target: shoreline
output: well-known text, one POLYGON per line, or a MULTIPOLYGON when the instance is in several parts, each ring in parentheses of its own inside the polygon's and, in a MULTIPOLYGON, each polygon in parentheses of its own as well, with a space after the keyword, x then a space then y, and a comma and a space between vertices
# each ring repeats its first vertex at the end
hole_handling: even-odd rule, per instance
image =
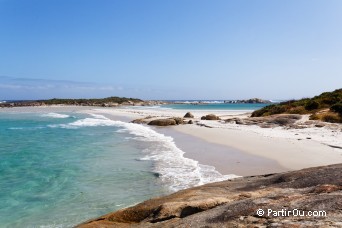
POLYGON ((176 128, 181 126, 174 126, 176 127, 160 128, 152 128, 157 131, 173 138, 178 148, 185 152, 183 156, 197 161, 202 165, 206 165, 213 166, 219 172, 224 175, 233 174, 240 176, 248 176, 282 172, 291 170, 282 166, 277 162, 271 159, 257 155, 249 154, 243 151, 224 144, 208 141, 200 137, 196 134, 188 134, 187 131, 182 131, 176 128))
POLYGON ((201 121, 200 117, 213 112, 223 118, 246 118, 249 114, 244 111, 230 110, 183 110, 148 108, 144 107, 134 108, 130 107, 122 108, 107 108, 76 106, 45 106, 43 107, 19 107, 8 109, 0 109, 3 111, 35 112, 39 111, 54 112, 71 112, 100 114, 112 119, 127 122, 148 116, 162 118, 175 117, 183 117, 187 111, 191 111, 194 115, 193 119, 208 127, 205 127, 194 124, 189 124, 165 127, 150 127, 158 132, 174 138, 176 145, 185 152, 184 157, 199 161, 200 164, 214 166, 221 174, 250 175, 273 173, 295 170, 311 167, 333 164, 342 163, 342 149, 336 148, 342 146, 342 130, 334 130, 322 128, 294 129, 268 128, 262 128, 254 125, 250 126, 242 125, 221 123, 218 121, 201 121))
MULTIPOLYGON (((196 125, 180 125, 178 126, 161 127, 149 126, 154 130, 159 133, 172 137, 177 147, 184 152, 184 157, 197 161, 200 165, 211 166, 216 170, 223 175, 229 175, 248 176, 282 172, 292 170, 281 165, 275 160, 255 154, 246 153, 242 150, 226 144, 222 144, 205 140, 198 135, 187 132, 181 131, 177 128, 182 127, 187 128, 196 125)), ((128 122, 140 117, 144 116, 142 111, 132 110, 128 109, 117 112, 114 110, 109 111, 105 109, 100 110, 96 109, 95 112, 103 115, 110 119, 128 122), (124 115, 119 112, 128 112, 128 115, 124 115)), ((230 111, 220 110, 220 114, 227 117, 234 116, 245 116, 245 111, 230 111)), ((158 116, 166 117, 170 115, 163 110, 156 110, 158 116)), ((184 113, 184 110, 172 110, 173 114, 179 115, 184 113)), ((208 111, 197 111, 196 116, 204 115, 208 111)), ((149 112, 152 110, 146 110, 149 112)))
MULTIPOLYGON (((217 114, 222 118, 229 118, 233 117, 246 118, 248 113, 241 111, 229 110, 217 112, 213 110, 190 110, 194 115, 194 120, 198 121, 208 127, 199 126, 194 124, 189 124, 165 127, 153 127, 158 131, 167 133, 177 137, 176 144, 181 148, 190 148, 176 135, 181 133, 186 137, 200 141, 202 145, 212 146, 210 147, 217 150, 221 146, 239 153, 240 157, 249 156, 255 156, 261 160, 257 161, 263 163, 267 166, 262 166, 263 170, 254 169, 255 164, 248 164, 245 159, 241 166, 246 163, 244 173, 247 175, 263 174, 281 172, 331 164, 342 163, 342 150, 328 146, 332 144, 339 146, 342 144, 342 132, 338 130, 332 130, 328 128, 287 129, 279 128, 263 128, 254 125, 250 126, 233 124, 227 124, 216 121, 200 120, 200 116, 211 113, 217 114), (256 174, 250 171, 253 169, 256 174)), ((187 112, 184 110, 162 110, 140 109, 131 109, 93 110, 96 112, 107 114, 119 117, 124 116, 130 120, 151 116, 162 118, 166 118, 174 116, 181 117, 187 112)), ((221 151, 210 157, 201 155, 185 149, 184 156, 201 162, 206 161, 208 165, 212 165, 219 170, 223 172, 229 171, 221 162, 223 156, 228 156, 221 151)), ((195 146, 192 150, 200 148, 202 146, 195 146)), ((304 115, 302 122, 307 121, 304 115)))
POLYGON ((226 145, 251 155, 255 155, 275 161, 287 170, 287 171, 332 164, 341 163, 342 161, 342 150, 339 151, 331 147, 309 139, 297 140, 293 139, 272 137, 272 138, 263 136, 253 132, 231 129, 207 128, 194 125, 187 127, 180 126, 174 129, 180 132, 198 137, 205 141, 222 145, 226 145))
MULTIPOLYGON (((244 177, 222 182, 218 180, 212 185, 221 185, 226 190, 225 184, 247 179, 259 175, 263 175, 255 178, 268 178, 279 174, 270 173, 284 173, 280 175, 287 175, 289 171, 312 167, 342 163, 342 150, 338 148, 342 143, 342 135, 341 124, 336 127, 332 126, 316 127, 309 127, 305 129, 285 129, 280 127, 264 128, 254 125, 243 125, 228 123, 221 121, 200 120, 201 115, 212 113, 217 113, 212 110, 192 111, 196 118, 192 118, 195 124, 189 124, 165 127, 149 126, 153 131, 172 137, 177 147, 184 152, 183 157, 197 161, 201 165, 210 165, 223 175, 232 174, 239 175, 244 177), (330 145, 338 147, 334 148, 330 145)), ((57 107, 45 107, 15 108, 6 111, 19 113, 30 112, 54 112, 58 113, 69 112, 84 114, 93 114, 102 115, 109 119, 125 122, 129 122, 135 119, 151 116, 155 118, 182 117, 186 110, 168 110, 136 109, 132 108, 118 109, 66 106, 57 107)), ((221 111, 219 114, 221 118, 234 117, 245 118, 249 115, 245 112, 229 111, 221 111)), ((193 188, 188 188, 173 194, 205 188, 211 183, 193 188)), ((129 210, 133 206, 119 211, 129 210)), ((302 121, 306 121, 304 116, 302 121)))

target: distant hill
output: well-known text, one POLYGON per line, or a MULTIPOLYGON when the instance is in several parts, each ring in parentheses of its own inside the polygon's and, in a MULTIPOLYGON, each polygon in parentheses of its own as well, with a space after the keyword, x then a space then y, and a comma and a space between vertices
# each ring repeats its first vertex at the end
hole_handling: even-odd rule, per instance
POLYGON ((149 102, 144 102, 143 100, 135 98, 115 97, 107 97, 109 98, 95 99, 57 99, 57 98, 46 100, 23 101, 17 101, 2 103, 1 102, 0 107, 16 107, 31 106, 54 105, 66 105, 89 106, 93 106, 114 107, 120 105, 125 105, 146 104, 149 102))
POLYGON ((319 95, 312 98, 306 98, 298 100, 293 100, 282 102, 281 103, 267 106, 259 110, 257 110, 252 113, 252 117, 256 117, 267 116, 275 114, 280 114, 284 113, 291 114, 311 114, 310 117, 311 120, 321 120, 327 122, 338 123, 342 123, 342 89, 338 89, 332 92, 325 92, 319 95))
POLYGON ((126 103, 134 103, 143 102, 143 100, 138 99, 134 98, 116 97, 107 97, 109 98, 95 99, 56 99, 56 98, 48 100, 41 100, 37 102, 43 102, 48 105, 57 104, 77 105, 84 104, 89 104, 87 105, 94 104, 102 104, 115 103, 119 104, 126 103))

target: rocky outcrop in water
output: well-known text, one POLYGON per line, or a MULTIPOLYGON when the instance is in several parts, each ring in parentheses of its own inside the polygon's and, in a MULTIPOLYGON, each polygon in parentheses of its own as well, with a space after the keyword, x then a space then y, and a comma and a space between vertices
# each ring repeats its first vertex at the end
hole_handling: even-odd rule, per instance
POLYGON ((239 103, 254 104, 268 104, 273 103, 269 100, 265 100, 257 98, 251 98, 253 99, 241 100, 227 100, 223 102, 226 103, 239 103))
POLYGON ((225 227, 342 227, 342 164, 318 167, 283 173, 247 177, 209 184, 177 192, 171 195, 149 200, 132 207, 120 210, 86 222, 78 226, 79 228, 110 227, 214 227, 220 228, 225 227), (317 216, 308 216, 313 214, 317 216))

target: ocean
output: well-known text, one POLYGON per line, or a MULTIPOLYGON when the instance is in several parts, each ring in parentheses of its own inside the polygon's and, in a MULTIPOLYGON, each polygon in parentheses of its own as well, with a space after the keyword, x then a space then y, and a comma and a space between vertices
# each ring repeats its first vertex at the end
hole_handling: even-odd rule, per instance
POLYGON ((214 167, 198 164, 198 162, 184 157, 184 152, 177 147, 172 138, 159 133, 146 126, 112 120, 104 116, 76 112, 49 112, 45 111, 25 112, 17 112, 10 109, 0 111, 0 227, 71 227, 79 223, 115 210, 133 205, 150 198, 171 193, 178 190, 202 184, 234 177, 229 175, 222 175, 216 171, 214 167))
POLYGON ((268 105, 270 104, 256 104, 232 103, 234 104, 229 103, 225 103, 222 101, 200 101, 205 103, 196 103, 199 101, 179 101, 183 103, 177 104, 171 104, 163 105, 160 107, 172 109, 191 110, 225 110, 246 111, 251 111, 259 109, 268 105))

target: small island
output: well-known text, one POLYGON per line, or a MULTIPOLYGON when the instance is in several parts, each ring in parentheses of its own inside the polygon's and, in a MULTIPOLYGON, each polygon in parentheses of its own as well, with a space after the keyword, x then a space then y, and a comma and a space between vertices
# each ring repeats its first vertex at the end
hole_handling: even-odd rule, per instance
POLYGON ((270 104, 273 102, 269 100, 266 100, 258 98, 250 98, 252 99, 242 100, 225 100, 224 103, 235 104, 270 104))

